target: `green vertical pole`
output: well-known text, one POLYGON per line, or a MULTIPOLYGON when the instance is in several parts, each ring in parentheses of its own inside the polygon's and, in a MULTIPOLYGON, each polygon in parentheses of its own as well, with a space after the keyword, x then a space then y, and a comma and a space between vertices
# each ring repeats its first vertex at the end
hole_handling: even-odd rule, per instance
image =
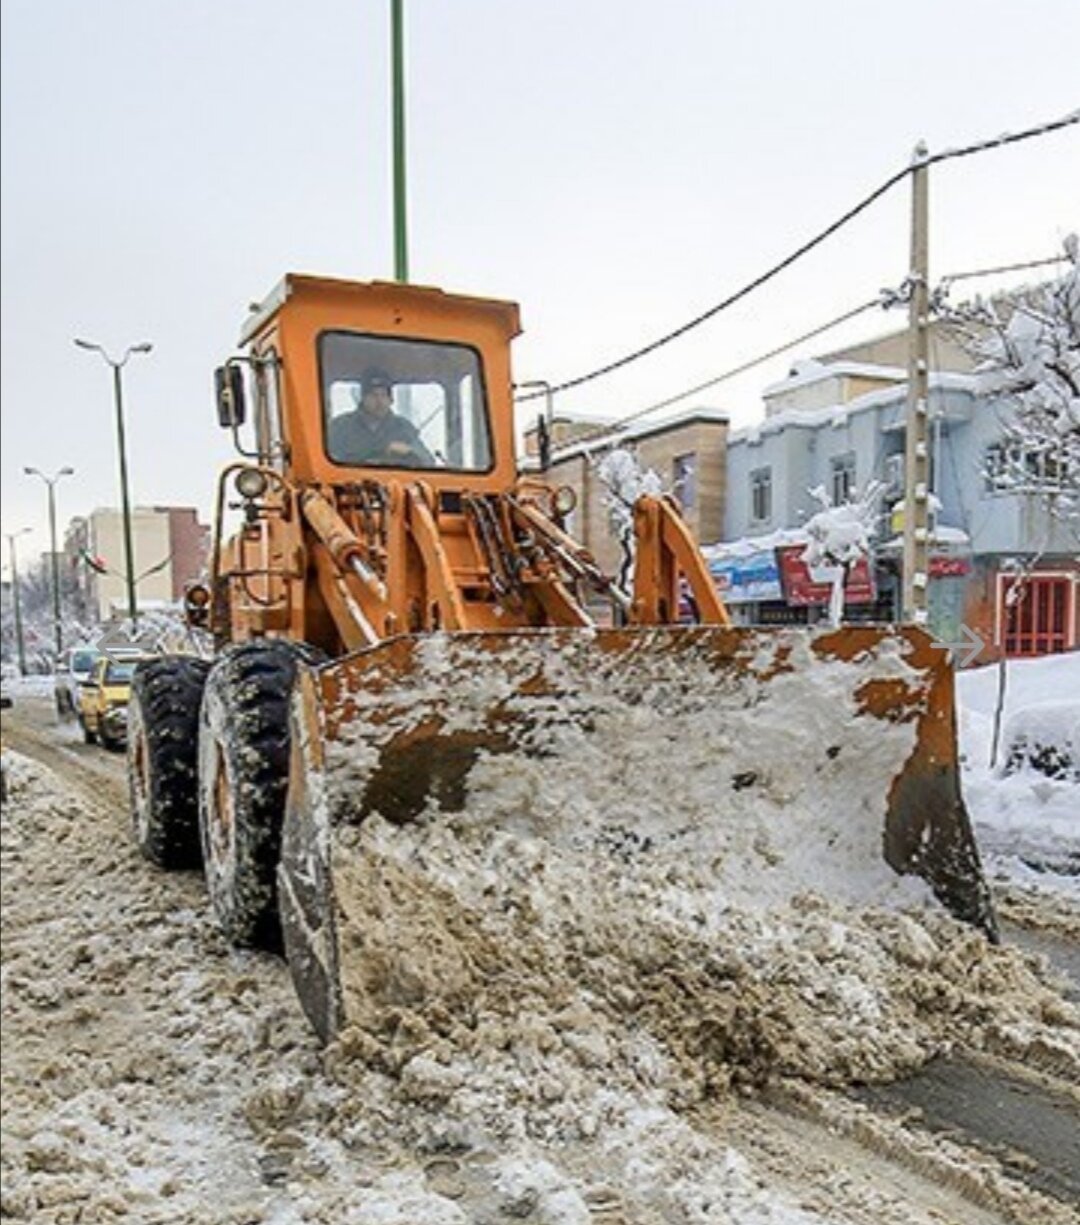
POLYGON ((395 279, 401 283, 409 280, 407 248, 406 205, 404 60, 403 0, 391 0, 392 28, 393 133, 394 234, 395 279))
POLYGON ((50 535, 52 592, 54 632, 56 656, 58 660, 63 649, 62 640, 59 563, 57 544, 55 497, 55 485, 58 477, 48 482, 48 503, 50 535))
POLYGON ((128 616, 134 626, 138 620, 138 610, 135 580, 135 564, 128 479, 122 391, 121 363, 113 363, 115 407, 118 443, 123 535, 124 544, 128 616))

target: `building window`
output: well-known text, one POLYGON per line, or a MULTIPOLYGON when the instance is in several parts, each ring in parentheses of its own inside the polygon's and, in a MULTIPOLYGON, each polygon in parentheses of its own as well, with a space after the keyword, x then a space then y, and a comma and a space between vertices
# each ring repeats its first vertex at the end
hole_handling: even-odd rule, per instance
POLYGON ((684 511, 692 511, 696 506, 697 501, 696 484, 696 453, 688 453, 674 457, 673 463, 673 473, 672 490, 684 511))
POLYGON ((839 506, 852 501, 856 492, 856 458, 854 453, 848 453, 841 456, 833 457, 830 462, 831 482, 831 497, 833 506, 839 506))
POLYGON ((1028 493, 1051 494, 1064 491, 1076 480, 1065 444, 1035 448, 1025 447, 1016 442, 996 442, 986 448, 983 467, 984 489, 987 494, 1015 494, 1028 493))
POLYGON ((885 495, 891 498, 900 497, 905 491, 905 457, 903 453, 886 456, 884 463, 885 485, 885 495))
POLYGON ((771 467, 763 467, 750 472, 750 490, 751 520, 756 523, 763 523, 769 521, 772 515, 771 496, 771 467))

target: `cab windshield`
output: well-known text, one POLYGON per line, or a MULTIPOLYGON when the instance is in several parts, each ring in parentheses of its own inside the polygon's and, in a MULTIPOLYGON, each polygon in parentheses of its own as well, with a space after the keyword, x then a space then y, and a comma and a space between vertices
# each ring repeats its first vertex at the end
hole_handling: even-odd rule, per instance
POLYGON ((133 676, 136 664, 132 662, 111 662, 106 665, 104 684, 111 685, 130 683, 133 676))
POLYGON ((480 472, 492 468, 492 452, 483 377, 478 352, 464 345, 393 339, 346 332, 326 332, 320 337, 319 350, 326 447, 330 460, 343 465, 371 467, 405 467, 480 472))

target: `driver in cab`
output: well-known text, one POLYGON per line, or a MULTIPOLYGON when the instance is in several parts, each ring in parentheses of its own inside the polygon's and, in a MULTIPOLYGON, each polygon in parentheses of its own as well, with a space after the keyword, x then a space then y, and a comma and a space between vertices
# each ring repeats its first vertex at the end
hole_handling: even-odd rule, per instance
POLYGON ((329 424, 329 448, 332 458, 343 463, 412 467, 435 467, 435 459, 422 441, 414 424, 393 411, 393 382, 382 370, 369 370, 364 376, 354 409, 335 418, 329 424))

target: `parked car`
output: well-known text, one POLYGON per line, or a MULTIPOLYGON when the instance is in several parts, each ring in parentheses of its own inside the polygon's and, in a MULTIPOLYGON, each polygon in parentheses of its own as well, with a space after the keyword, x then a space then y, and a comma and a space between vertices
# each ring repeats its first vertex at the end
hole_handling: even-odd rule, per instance
POLYGON ((79 708, 79 686, 90 678, 95 663, 101 656, 100 650, 91 646, 77 646, 63 651, 58 658, 55 670, 55 698, 57 713, 61 718, 77 716, 79 708))
POLYGON ((95 661, 90 677, 80 685, 78 715, 85 742, 91 744, 99 741, 105 748, 117 748, 126 742, 127 714, 131 683, 136 666, 142 657, 125 657, 120 660, 104 654, 95 661))

